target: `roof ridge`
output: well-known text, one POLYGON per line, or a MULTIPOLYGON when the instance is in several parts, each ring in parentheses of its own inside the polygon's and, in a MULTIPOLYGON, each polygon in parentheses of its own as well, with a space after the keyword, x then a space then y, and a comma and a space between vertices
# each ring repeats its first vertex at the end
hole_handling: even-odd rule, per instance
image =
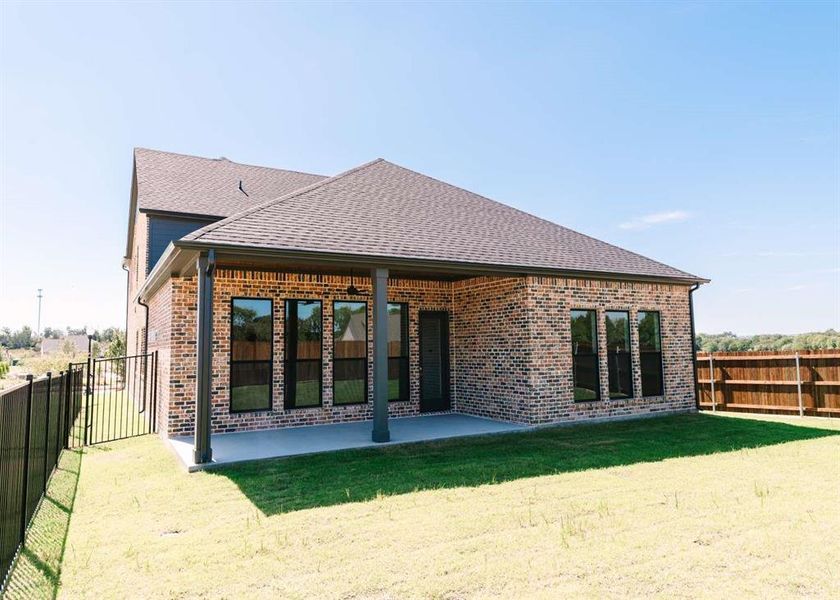
POLYGON ((218 161, 223 160, 235 165, 284 172, 316 177, 327 178, 327 176, 321 174, 261 165, 258 165, 233 161, 226 157, 213 158, 209 157, 154 149, 142 147, 134 147, 135 158, 138 150, 157 153, 210 161, 218 161))
POLYGON ((336 181, 349 175, 381 162, 388 162, 381 158, 376 159, 365 163, 333 176, 324 178, 314 183, 279 197, 265 201, 219 221, 210 224, 184 237, 183 239, 194 240, 199 240, 202 236, 230 223, 234 222, 244 217, 268 207, 293 198, 336 181))
MULTIPOLYGON (((663 266, 674 269, 674 267, 638 253, 600 239, 590 235, 554 222, 550 220, 531 213, 521 209, 453 184, 389 161, 382 159, 385 162, 396 167, 432 180, 447 186, 478 197, 509 210, 513 210, 526 216, 543 222, 554 227, 569 231, 592 240, 656 263, 663 266)), ((675 269, 693 277, 697 276, 682 270, 675 269)))

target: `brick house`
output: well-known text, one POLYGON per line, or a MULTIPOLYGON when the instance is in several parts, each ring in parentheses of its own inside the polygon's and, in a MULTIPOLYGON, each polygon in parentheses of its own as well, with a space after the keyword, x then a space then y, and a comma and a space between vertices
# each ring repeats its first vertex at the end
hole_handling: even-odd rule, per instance
POLYGON ((695 410, 691 292, 706 280, 380 159, 330 177, 142 149, 135 150, 125 268, 128 273, 127 336, 130 352, 159 351, 158 427, 163 436, 195 435, 195 463, 210 461, 210 434, 373 419, 373 440, 388 440, 388 418, 446 411, 534 425, 588 419, 695 410))

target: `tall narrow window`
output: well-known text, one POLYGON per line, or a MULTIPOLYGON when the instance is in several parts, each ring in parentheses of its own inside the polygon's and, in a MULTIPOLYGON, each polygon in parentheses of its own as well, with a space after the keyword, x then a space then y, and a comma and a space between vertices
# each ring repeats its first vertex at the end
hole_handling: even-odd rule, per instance
POLYGON ((334 345, 333 360, 333 401, 334 405, 363 403, 367 401, 367 304, 363 302, 336 301, 333 305, 333 341, 334 345))
POLYGON ((408 338, 408 305, 400 303, 388 303, 388 401, 394 401, 409 400, 409 361, 408 338))
POLYGON ((231 302, 230 396, 230 412, 270 410, 272 406, 272 364, 273 358, 272 337, 272 301, 268 299, 242 298, 233 298, 231 302))
POLYGON ((606 316, 606 329, 608 353, 609 396, 613 399, 629 398, 633 396, 630 343, 630 332, 629 313, 624 311, 607 311, 606 316))
POLYGON ((595 310, 571 310, 571 317, 573 361, 574 401, 585 401, 598 400, 600 396, 596 315, 595 310))
POLYGON ((664 394, 661 345, 660 318, 659 312, 649 311, 640 311, 637 318, 638 322, 639 343, 641 370, 642 396, 659 396, 664 394))
POLYGON ((297 408, 317 406, 321 405, 322 389, 322 303, 318 300, 285 300, 285 392, 284 403, 286 408, 297 408))

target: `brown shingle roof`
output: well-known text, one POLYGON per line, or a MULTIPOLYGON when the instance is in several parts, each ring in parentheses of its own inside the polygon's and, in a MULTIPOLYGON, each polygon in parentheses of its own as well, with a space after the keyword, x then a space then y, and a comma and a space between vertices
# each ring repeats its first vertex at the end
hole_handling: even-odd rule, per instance
POLYGON ((279 197, 323 179, 325 176, 235 163, 224 158, 212 159, 137 148, 135 154, 138 209, 143 210, 153 210, 225 217, 235 214, 267 200, 279 197), (239 190, 240 180, 245 193, 239 190))
POLYGON ((251 208, 198 230, 182 239, 211 244, 223 244, 279 250, 336 253, 406 259, 569 271, 591 272, 691 280, 696 281, 698 277, 590 237, 505 205, 378 158, 372 162, 251 208))

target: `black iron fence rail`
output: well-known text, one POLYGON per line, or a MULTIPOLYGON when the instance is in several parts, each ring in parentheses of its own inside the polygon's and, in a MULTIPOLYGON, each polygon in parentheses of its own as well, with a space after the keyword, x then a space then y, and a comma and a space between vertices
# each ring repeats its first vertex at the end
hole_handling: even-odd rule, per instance
POLYGON ((91 445, 153 433, 156 429, 156 391, 157 353, 152 353, 125 357, 94 359, 89 364, 90 379, 85 400, 85 432, 83 438, 83 445, 91 445))
POLYGON ((57 465, 61 452, 66 446, 72 424, 79 417, 80 407, 71 403, 74 372, 69 369, 56 376, 48 375, 38 379, 28 378, 28 382, 0 393, 0 590, 4 588, 5 580, 25 537, 27 528, 43 497, 49 480, 57 465))
POLYGON ((2 595, 10 571, 25 541, 27 529, 46 492, 48 483, 57 466, 63 450, 156 432, 156 389, 157 353, 102 359, 88 358, 86 362, 68 364, 68 369, 55 376, 49 373, 45 377, 34 379, 30 376, 25 383, 0 393, 0 595, 2 595))

